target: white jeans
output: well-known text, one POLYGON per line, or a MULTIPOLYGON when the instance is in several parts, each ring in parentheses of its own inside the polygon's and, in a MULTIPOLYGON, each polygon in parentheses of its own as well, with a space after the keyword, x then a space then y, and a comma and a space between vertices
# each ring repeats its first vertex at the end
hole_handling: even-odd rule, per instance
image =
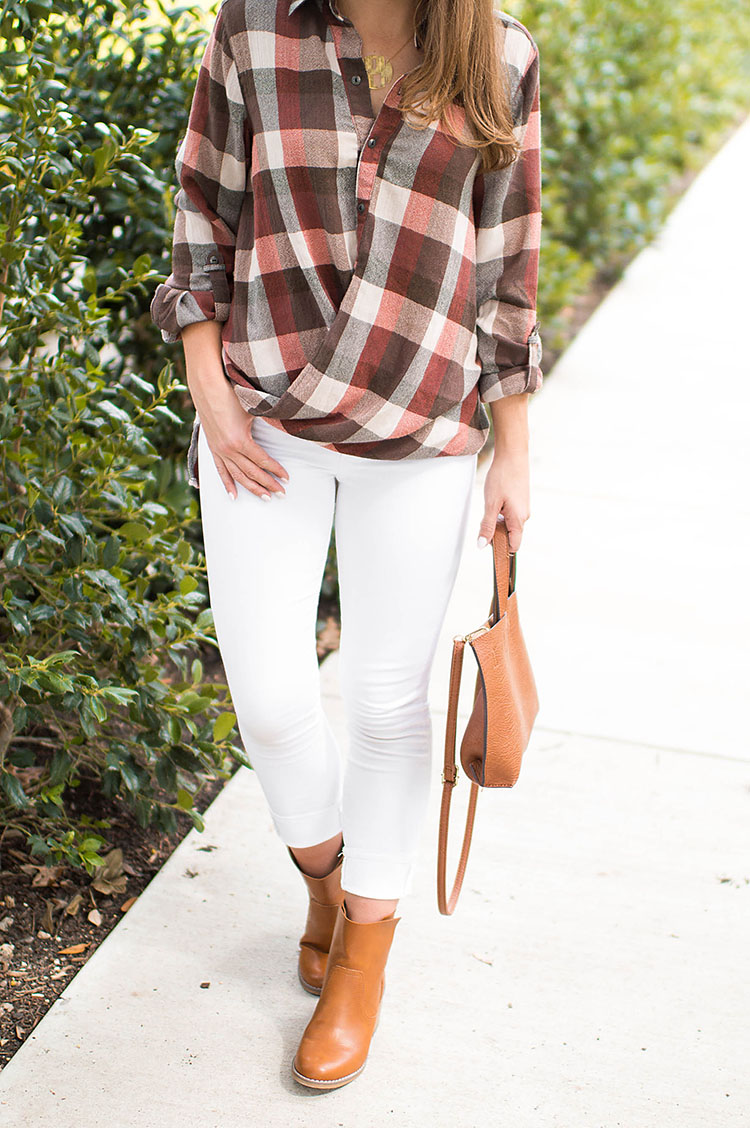
POLYGON ((377 460, 335 451, 277 429, 261 417, 254 417, 253 437, 287 469, 286 496, 265 501, 238 484, 238 498, 231 501, 220 479, 202 427, 199 432, 198 453, 201 510, 209 591, 219 646, 242 741, 266 799, 276 831, 287 846, 306 848, 343 833, 342 885, 346 891, 368 897, 395 899, 412 890, 411 874, 426 816, 432 757, 432 727, 427 696, 429 677, 440 631, 460 561, 477 461, 477 454, 402 460, 377 460), (339 681, 348 727, 348 754, 343 758, 322 705, 316 642, 317 606, 334 522, 341 611, 339 681))

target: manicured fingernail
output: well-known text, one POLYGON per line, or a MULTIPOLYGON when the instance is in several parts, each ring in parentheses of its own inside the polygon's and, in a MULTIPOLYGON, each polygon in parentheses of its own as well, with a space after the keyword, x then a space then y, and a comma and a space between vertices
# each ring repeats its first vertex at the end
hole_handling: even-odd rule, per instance
POLYGON ((261 496, 264 501, 271 501, 271 496, 267 493, 262 493, 261 496))
POLYGON ((227 492, 230 499, 231 500, 236 500, 236 495, 228 491, 227 492))
POLYGON ((488 544, 488 540, 483 535, 479 535, 477 542, 477 547, 481 549, 488 544))

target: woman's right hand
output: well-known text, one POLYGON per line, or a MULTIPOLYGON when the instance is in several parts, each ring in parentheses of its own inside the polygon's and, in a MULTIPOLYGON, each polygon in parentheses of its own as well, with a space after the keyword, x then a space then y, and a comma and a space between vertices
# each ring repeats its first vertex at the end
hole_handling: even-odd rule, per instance
POLYGON ((289 476, 285 468, 275 459, 252 437, 252 426, 253 416, 242 407, 228 383, 225 392, 225 402, 212 401, 211 406, 204 405, 198 412, 207 441, 223 484, 232 499, 237 498, 237 484, 241 484, 253 493, 270 501, 272 491, 284 495, 286 491, 274 475, 288 481, 289 476))
POLYGON ((285 468, 254 440, 252 433, 253 416, 243 408, 224 372, 221 356, 220 325, 212 320, 189 325, 181 331, 186 360, 187 382, 194 405, 220 477, 231 498, 236 499, 238 483, 257 496, 270 500, 273 493, 284 495, 286 491, 274 474, 288 482, 289 476, 285 468))

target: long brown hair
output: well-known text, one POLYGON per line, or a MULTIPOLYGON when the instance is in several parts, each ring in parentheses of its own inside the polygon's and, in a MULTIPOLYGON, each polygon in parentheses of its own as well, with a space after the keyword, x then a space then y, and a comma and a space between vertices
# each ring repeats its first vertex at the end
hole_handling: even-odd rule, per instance
POLYGON ((414 30, 424 51, 424 63, 402 81, 401 112, 410 111, 410 120, 415 128, 427 128, 432 121, 442 120, 446 131, 458 142, 479 149, 484 170, 506 167, 518 154, 518 144, 513 132, 508 73, 503 61, 504 27, 494 13, 493 0, 417 0, 414 15, 414 30), (451 106, 454 102, 463 108, 465 119, 464 129, 458 130, 452 120, 451 106))

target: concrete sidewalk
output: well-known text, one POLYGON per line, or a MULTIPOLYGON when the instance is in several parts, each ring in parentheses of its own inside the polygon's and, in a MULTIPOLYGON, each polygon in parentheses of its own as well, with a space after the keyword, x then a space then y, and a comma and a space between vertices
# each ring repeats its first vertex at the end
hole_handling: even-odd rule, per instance
MULTIPOLYGON (((77 1128, 84 1122, 120 1128, 383 1128, 486 1128, 748 1128, 750 1124, 748 943, 750 939, 750 749, 746 718, 750 506, 747 499, 748 357, 737 336, 747 314, 750 217, 738 189, 750 179, 750 119, 694 182, 660 234, 593 314, 532 406, 532 509, 518 563, 519 608, 539 687, 541 711, 516 789, 481 795, 469 872, 455 917, 438 916, 434 887, 439 778, 451 636, 480 624, 489 604, 491 552, 474 548, 483 502, 479 479, 463 560, 433 673, 435 765, 432 805, 414 894, 402 901, 381 1020, 366 1069, 353 1084, 326 1094, 300 1088, 291 1078, 290 1062, 314 1002, 295 981, 296 945, 304 915, 304 888, 273 830, 254 774, 243 768, 211 806, 204 834, 191 833, 0 1074, 0 1123, 9 1128, 77 1128)), ((345 748, 335 654, 322 667, 327 710, 345 748)), ((468 787, 456 788, 454 855, 468 787)), ((465 674, 462 702, 465 717, 473 678, 465 674)))

